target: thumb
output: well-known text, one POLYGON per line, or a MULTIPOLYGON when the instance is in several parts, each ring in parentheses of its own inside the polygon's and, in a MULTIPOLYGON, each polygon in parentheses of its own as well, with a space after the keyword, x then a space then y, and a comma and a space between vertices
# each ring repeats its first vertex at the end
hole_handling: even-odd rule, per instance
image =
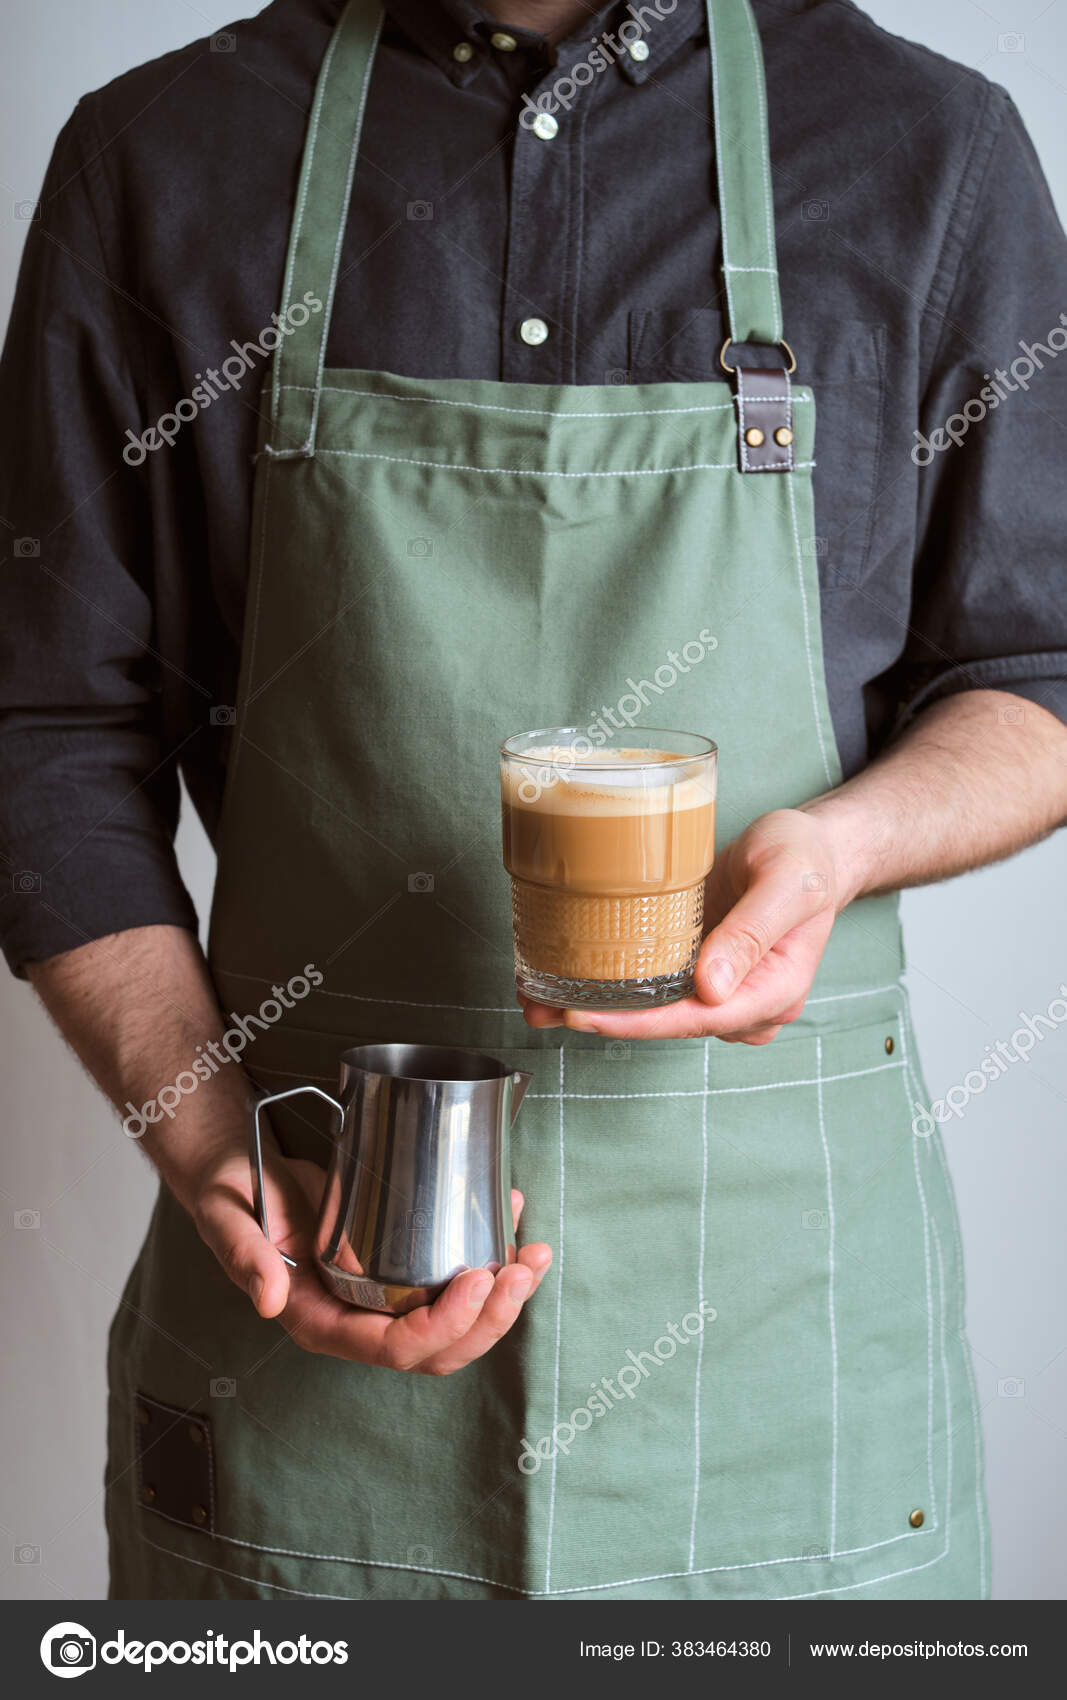
POLYGON ((246 1204, 231 1192, 213 1188, 201 1202, 197 1212, 198 1230, 232 1282, 248 1293, 259 1314, 266 1318, 274 1317, 284 1309, 289 1293, 289 1270, 280 1252, 266 1237, 246 1204))
POLYGON ((705 1002, 721 1004, 734 994, 749 973, 784 935, 811 915, 822 897, 807 890, 791 869, 775 863, 761 870, 741 897, 703 942, 695 976, 698 993, 705 1002))

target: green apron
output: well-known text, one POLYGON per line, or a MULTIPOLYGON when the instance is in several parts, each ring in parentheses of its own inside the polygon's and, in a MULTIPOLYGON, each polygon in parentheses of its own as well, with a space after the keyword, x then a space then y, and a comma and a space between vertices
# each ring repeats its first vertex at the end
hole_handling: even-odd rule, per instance
MULTIPOLYGON (((324 978, 244 1052, 258 1088, 336 1083, 339 1053, 356 1042, 398 1039, 485 1048, 535 1076, 515 1127, 514 1180, 527 1196, 523 1233, 554 1245, 555 1265, 512 1333, 482 1360, 449 1379, 398 1374, 304 1354, 233 1286, 164 1190, 111 1334, 109 1517, 115 1597, 671 1599, 972 1597, 989 1590, 980 1437, 963 1316, 963 1270, 954 1203, 940 1140, 912 1135, 913 1104, 926 1098, 910 1033, 896 900, 858 901, 839 920, 802 1017, 764 1049, 688 1040, 626 1044, 524 1025, 514 994, 507 878, 500 859, 497 750, 501 737, 535 726, 588 723, 642 681, 651 707, 639 720, 709 734, 720 743, 720 841, 769 808, 798 804, 841 780, 824 679, 812 491, 814 397, 779 374, 793 470, 759 470, 738 440, 744 406, 726 382, 578 388, 412 378, 323 367, 330 314, 379 17, 370 0, 351 0, 325 57, 306 142, 282 303, 323 302, 275 353, 257 465, 250 590, 209 954, 223 1009, 250 1012, 311 962, 324 978)), ((747 0, 710 0, 711 54, 728 324, 736 344, 782 340, 761 52, 747 0)), ((324 1162, 330 1125, 314 1108, 276 1115, 283 1149, 324 1162)))

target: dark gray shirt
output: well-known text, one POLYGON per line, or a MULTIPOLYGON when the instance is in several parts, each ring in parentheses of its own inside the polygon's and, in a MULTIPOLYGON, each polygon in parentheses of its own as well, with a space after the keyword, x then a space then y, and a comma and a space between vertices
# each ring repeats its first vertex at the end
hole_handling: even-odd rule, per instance
MULTIPOLYGON (((277 0, 256 18, 129 73, 81 102, 59 139, 27 245, 2 371, 0 495, 3 600, 0 631, 0 934, 14 967, 133 925, 195 920, 171 852, 181 770, 210 834, 217 827, 243 620, 257 398, 265 361, 215 397, 137 467, 132 442, 266 327, 277 308, 308 107, 340 0, 277 0)), ((977 74, 886 34, 846 0, 755 0, 765 53, 785 330, 818 403, 816 503, 824 646, 834 721, 846 771, 858 769, 908 715, 941 692, 1000 686, 1067 717, 1062 466, 1067 399, 1066 244, 1030 143, 1007 94, 977 74), (954 414, 956 443, 935 435, 954 414)), ((577 91, 549 140, 518 124, 523 95, 548 91, 628 11, 609 5, 560 48, 508 25, 514 49, 493 46, 490 13, 467 0, 391 0, 369 98, 328 362, 427 377, 589 384, 715 379, 724 331, 704 5, 683 0, 663 19, 646 10, 648 58, 622 53, 577 91), (517 330, 531 316, 549 325, 548 340, 530 347, 517 330)))

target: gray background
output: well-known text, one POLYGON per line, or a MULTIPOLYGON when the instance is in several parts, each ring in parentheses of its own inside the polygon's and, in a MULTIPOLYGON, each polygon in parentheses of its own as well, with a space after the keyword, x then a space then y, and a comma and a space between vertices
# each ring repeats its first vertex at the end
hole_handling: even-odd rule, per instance
MULTIPOLYGON (((0 1278, 5 1396, 0 1437, 0 1596, 56 1600, 101 1597, 107 1589, 101 1489, 105 1411, 104 1349, 107 1325, 144 1228, 153 1191, 150 1171, 23 986, 0 974, 3 1140, 0 1210, 0 1278), (23 1211, 40 1212, 39 1228, 14 1226, 23 1211), (40 1562, 15 1562, 21 1547, 40 1548, 40 1562)), ((1064 1321, 1064 1107, 1067 1102, 1067 1023, 969 1105, 945 1132, 961 1210, 969 1286, 969 1321, 987 1452, 997 1597, 1062 1598, 1067 1592, 1067 1553, 1061 1534, 1067 1469, 1067 1325, 1064 1321)), ((988 1047, 1009 1039, 1023 1013, 1044 1012, 1066 978, 1063 838, 1036 847, 1012 863, 904 898, 910 979, 924 1065, 935 1098, 978 1066, 988 1047)), ((26 224, 15 217, 15 204, 35 199, 54 138, 79 96, 134 65, 228 24, 229 6, 210 0, 0 0, 5 56, 0 118, 0 311, 6 318, 26 224)), ((877 22, 981 71, 1008 88, 1023 112, 1064 216, 1067 174, 1062 115, 1067 93, 1067 0, 867 0, 877 22)), ((201 914, 207 916, 213 857, 197 822, 186 807, 178 841, 182 867, 201 914)), ((1011 335, 1039 337, 1047 327, 1020 324, 1011 335)))

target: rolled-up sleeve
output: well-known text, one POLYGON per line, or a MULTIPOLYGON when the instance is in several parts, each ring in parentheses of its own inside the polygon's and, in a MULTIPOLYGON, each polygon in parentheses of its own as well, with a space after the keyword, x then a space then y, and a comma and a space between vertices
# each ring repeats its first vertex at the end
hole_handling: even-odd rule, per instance
POLYGON ((107 218, 93 200, 91 166, 99 148, 79 107, 56 144, 38 208, 32 216, 0 373, 0 554, 3 558, 0 627, 0 942, 13 969, 126 928, 161 922, 195 927, 195 912, 177 870, 173 848, 179 794, 176 755, 164 732, 159 681, 165 661, 154 645, 152 524, 143 484, 121 456, 128 429, 141 430, 137 380, 137 308, 110 265, 100 231, 107 218))
POLYGON ((893 683, 903 723, 936 697, 968 688, 998 688, 1026 697, 1067 721, 1067 503, 1063 473, 1067 448, 1067 243, 1029 137, 1010 98, 995 88, 991 116, 998 128, 955 263, 955 281, 927 327, 932 356, 913 456, 919 468, 918 548, 908 640, 893 683))

